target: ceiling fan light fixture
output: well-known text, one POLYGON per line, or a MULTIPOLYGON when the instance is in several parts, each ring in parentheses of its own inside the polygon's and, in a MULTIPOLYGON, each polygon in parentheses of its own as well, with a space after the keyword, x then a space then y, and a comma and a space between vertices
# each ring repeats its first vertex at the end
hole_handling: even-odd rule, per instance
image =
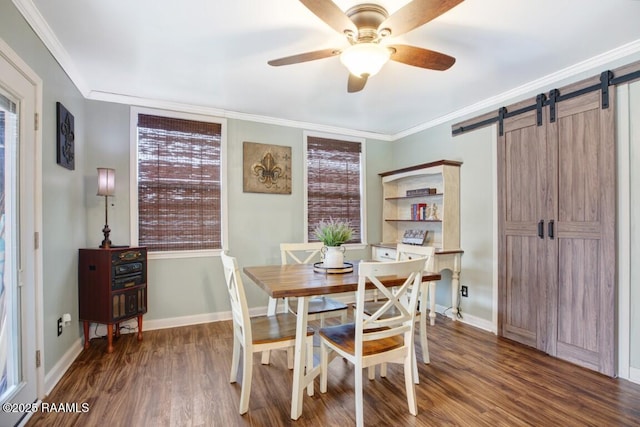
POLYGON ((370 77, 378 73, 382 67, 389 59, 391 54, 390 50, 377 43, 368 42, 366 43, 359 43, 351 46, 341 53, 340 60, 353 76, 361 77, 366 74, 370 77))

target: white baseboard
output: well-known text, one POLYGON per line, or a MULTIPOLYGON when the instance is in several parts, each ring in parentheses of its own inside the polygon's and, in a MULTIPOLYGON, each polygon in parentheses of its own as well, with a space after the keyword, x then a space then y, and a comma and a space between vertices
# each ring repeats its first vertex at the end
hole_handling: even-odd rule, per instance
MULTIPOLYGON (((143 331, 157 330, 185 326, 214 322, 226 320, 231 320, 231 312, 210 313, 162 319, 143 320, 143 331)), ((107 335, 107 326, 103 324, 92 324, 90 326, 90 339, 107 335)), ((122 334, 137 332, 137 319, 134 318, 120 323, 121 328, 124 327, 121 331, 122 334)), ((261 315, 266 313, 266 306, 250 309, 250 316, 261 315)))
MULTIPOLYGON (((497 329, 495 325, 491 321, 462 312, 462 318, 455 318, 454 320, 476 327, 483 330, 491 332, 497 335, 497 329)), ((453 316, 449 307, 439 306, 441 305, 436 305, 436 312, 443 315, 453 319, 453 316)))
POLYGON ((78 356, 83 351, 83 338, 78 338, 57 363, 45 374, 45 395, 48 395, 66 372, 78 356))
POLYGON ((629 370, 629 376, 628 380, 634 383, 639 384, 640 384, 640 369, 638 368, 630 367, 629 370))

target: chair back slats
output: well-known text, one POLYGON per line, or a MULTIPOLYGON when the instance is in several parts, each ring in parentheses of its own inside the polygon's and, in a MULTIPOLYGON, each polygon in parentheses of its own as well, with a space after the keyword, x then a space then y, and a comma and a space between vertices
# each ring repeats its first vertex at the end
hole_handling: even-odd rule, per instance
POLYGON ((361 354, 363 342, 404 335, 405 345, 410 346, 412 342, 412 330, 415 320, 417 300, 425 262, 423 257, 411 260, 391 262, 361 262, 359 266, 359 280, 356 295, 357 302, 355 311, 356 343, 356 354, 361 354), (388 300, 371 315, 364 315, 364 308, 366 285, 374 285, 388 300), (382 283, 380 278, 384 276, 395 276, 404 278, 403 283, 395 287, 393 292, 382 283))
POLYGON ((283 265, 288 264, 292 261, 298 264, 309 264, 314 258, 318 258, 321 250, 323 246, 322 242, 312 242, 308 243, 280 243, 281 257, 281 262, 283 265))
POLYGON ((252 335, 250 323, 250 318, 247 305, 245 291, 237 263, 236 257, 228 256, 224 251, 221 255, 226 285, 229 295, 231 305, 231 309, 235 333, 242 342, 247 343, 252 343, 252 335))
POLYGON ((398 261, 410 259, 414 259, 418 257, 425 257, 425 271, 433 272, 434 266, 434 260, 435 248, 432 246, 421 246, 399 243, 398 242, 396 250, 396 260, 398 261))

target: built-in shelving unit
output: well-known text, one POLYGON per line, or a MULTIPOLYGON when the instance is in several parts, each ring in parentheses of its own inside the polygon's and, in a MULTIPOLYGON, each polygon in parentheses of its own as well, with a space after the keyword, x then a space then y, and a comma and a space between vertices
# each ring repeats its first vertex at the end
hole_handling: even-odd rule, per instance
MULTIPOLYGON (((460 285, 461 261, 463 251, 460 247, 460 170, 461 162, 445 160, 413 166, 380 174, 383 188, 383 206, 382 243, 372 245, 372 259, 380 261, 396 260, 397 243, 401 242, 407 230, 427 231, 424 245, 436 247, 433 267, 434 271, 451 270, 451 317, 456 320, 460 285), (415 219, 415 204, 425 206, 423 219, 415 219), (436 211, 437 219, 429 219, 433 211, 433 206, 437 206, 436 211), (411 193, 422 193, 417 196, 411 193)), ((432 281, 429 285, 429 315, 431 325, 435 324, 436 316, 436 283, 432 281)))
POLYGON ((401 242, 406 230, 425 230, 427 234, 425 244, 441 249, 460 249, 460 170, 461 162, 443 160, 434 162, 388 172, 380 174, 382 178, 383 192, 383 242, 391 244, 401 242), (410 195, 414 191, 429 191, 425 189, 432 189, 432 194, 410 195), (416 216, 416 205, 421 213, 416 216))

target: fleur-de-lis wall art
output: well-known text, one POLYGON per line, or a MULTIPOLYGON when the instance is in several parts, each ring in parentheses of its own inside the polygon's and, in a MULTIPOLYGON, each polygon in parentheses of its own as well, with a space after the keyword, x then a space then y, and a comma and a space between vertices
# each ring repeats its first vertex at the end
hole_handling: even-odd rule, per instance
POLYGON ((243 147, 243 192, 250 192, 280 194, 291 194, 291 147, 256 143, 250 142, 244 142, 243 147))
POLYGON ((57 111, 57 139, 56 137, 57 144, 56 159, 58 164, 70 170, 74 170, 75 166, 75 144, 74 121, 73 115, 59 102, 56 103, 57 111))

